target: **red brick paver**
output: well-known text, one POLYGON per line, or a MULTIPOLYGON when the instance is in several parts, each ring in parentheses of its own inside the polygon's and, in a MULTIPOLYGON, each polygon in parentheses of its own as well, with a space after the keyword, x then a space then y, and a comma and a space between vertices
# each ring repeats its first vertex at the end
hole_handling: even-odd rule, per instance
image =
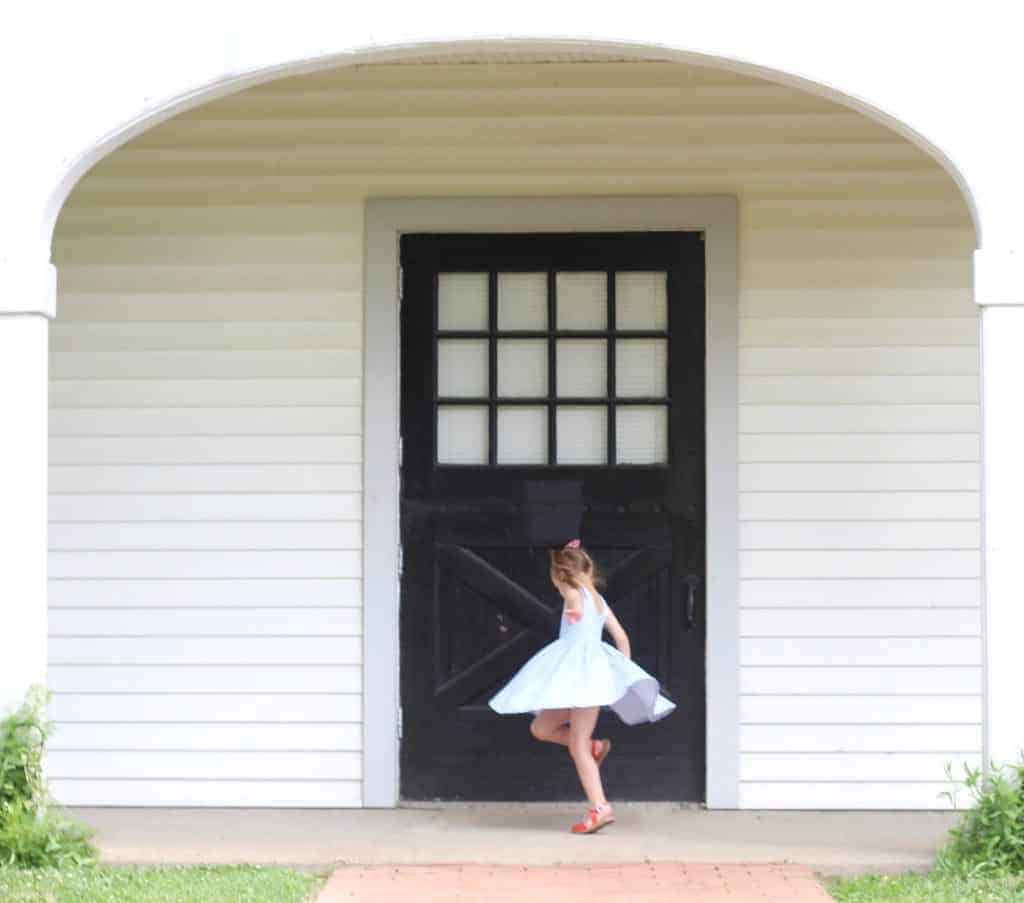
POLYGON ((474 903, 538 903, 551 899, 563 903, 595 903, 614 900, 623 903, 761 903, 820 903, 831 899, 808 868, 794 865, 726 865, 675 863, 642 863, 600 866, 498 866, 470 865, 406 866, 342 866, 334 872, 317 903, 474 903))

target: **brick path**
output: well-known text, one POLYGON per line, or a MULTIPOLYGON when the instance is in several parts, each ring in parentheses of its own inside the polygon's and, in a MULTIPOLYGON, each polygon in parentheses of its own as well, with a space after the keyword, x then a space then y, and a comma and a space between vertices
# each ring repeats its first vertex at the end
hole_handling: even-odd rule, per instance
POLYGON ((316 903, 414 903, 495 903, 554 900, 560 903, 590 903, 615 900, 624 903, 782 903, 808 903, 832 900, 808 868, 794 865, 730 865, 667 863, 641 863, 603 866, 494 866, 470 865, 408 866, 341 866, 333 874, 316 903))

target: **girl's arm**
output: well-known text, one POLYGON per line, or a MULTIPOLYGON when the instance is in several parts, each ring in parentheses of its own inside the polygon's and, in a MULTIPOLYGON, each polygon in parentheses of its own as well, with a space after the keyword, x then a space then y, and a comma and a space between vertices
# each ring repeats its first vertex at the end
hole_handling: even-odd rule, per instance
POLYGON ((606 602, 605 603, 607 614, 605 627, 621 654, 627 658, 631 658, 631 649, 629 639, 627 634, 606 602))

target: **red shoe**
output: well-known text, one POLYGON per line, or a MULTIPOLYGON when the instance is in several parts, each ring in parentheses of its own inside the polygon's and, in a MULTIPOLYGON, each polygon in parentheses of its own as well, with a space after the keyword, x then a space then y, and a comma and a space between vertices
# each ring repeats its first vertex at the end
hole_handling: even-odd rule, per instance
POLYGON ((592 754, 597 766, 600 767, 610 752, 612 744, 610 739, 604 740, 592 740, 592 754))
POLYGON ((607 825, 615 821, 614 815, 610 804, 606 803, 597 808, 589 810, 587 816, 583 821, 572 825, 571 831, 575 834, 589 834, 597 832, 607 825))

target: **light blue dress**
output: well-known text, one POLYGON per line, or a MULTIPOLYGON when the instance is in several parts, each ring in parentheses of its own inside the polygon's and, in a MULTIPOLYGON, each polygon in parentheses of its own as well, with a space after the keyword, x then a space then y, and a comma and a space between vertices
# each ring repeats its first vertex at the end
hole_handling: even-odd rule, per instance
POLYGON ((659 720, 675 710, 675 704, 660 694, 658 681, 602 639, 608 607, 599 612, 589 592, 582 587, 582 617, 576 623, 568 623, 564 609, 558 638, 535 654, 518 672, 505 687, 490 700, 490 706, 500 714, 524 713, 550 709, 608 706, 626 723, 630 725, 659 720))

